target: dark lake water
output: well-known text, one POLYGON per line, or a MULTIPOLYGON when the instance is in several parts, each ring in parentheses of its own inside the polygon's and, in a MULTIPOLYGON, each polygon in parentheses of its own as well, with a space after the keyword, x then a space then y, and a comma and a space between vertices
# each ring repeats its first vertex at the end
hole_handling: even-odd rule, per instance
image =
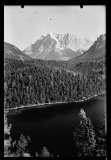
POLYGON ((31 140, 32 140, 31 144, 34 146, 33 151, 41 151, 44 145, 49 151, 51 153, 54 155, 67 156, 74 156, 73 132, 75 128, 79 122, 78 113, 79 113, 81 108, 83 108, 86 113, 87 117, 89 117, 91 120, 94 127, 95 131, 97 131, 99 126, 103 120, 103 116, 106 111, 106 95, 102 95, 97 97, 90 100, 84 101, 86 102, 75 103, 73 102, 65 104, 60 104, 52 105, 51 107, 39 109, 35 108, 28 109, 18 114, 12 115, 8 115, 8 123, 12 124, 11 135, 12 139, 17 139, 20 137, 21 133, 25 135, 26 136, 30 136, 31 140))

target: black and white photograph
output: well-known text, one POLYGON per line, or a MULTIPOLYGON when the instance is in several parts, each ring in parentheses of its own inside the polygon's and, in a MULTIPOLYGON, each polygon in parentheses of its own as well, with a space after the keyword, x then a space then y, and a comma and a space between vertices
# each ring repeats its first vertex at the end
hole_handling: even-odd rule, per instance
POLYGON ((23 5, 4 5, 4 157, 88 157, 107 157, 106 143, 107 131, 107 121, 106 92, 106 5, 23 5))

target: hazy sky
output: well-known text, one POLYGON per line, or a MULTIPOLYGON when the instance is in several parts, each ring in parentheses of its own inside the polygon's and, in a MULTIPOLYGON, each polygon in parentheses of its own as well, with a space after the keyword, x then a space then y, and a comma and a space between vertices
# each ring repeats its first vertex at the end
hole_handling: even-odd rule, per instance
POLYGON ((95 41, 100 34, 104 34, 106 31, 106 10, 105 6, 83 6, 83 9, 80 8, 80 6, 25 6, 23 9, 19 6, 5 6, 4 9, 4 41, 16 45, 19 49, 23 50, 28 46, 36 41, 42 34, 53 33, 70 33, 78 36, 82 38, 88 38, 91 40, 95 41))

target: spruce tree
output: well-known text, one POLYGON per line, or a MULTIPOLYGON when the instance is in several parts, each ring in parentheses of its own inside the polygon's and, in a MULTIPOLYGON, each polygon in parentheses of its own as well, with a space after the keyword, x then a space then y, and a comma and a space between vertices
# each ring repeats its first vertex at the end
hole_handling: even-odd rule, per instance
POLYGON ((46 147, 42 147, 44 148, 42 149, 40 157, 53 157, 49 152, 46 147))
POLYGON ((17 145, 16 141, 12 142, 12 139, 10 135, 11 127, 12 126, 7 123, 7 116, 6 118, 7 113, 8 112, 4 111, 4 157, 31 157, 29 152, 28 154, 26 148, 26 147, 28 143, 29 138, 26 139, 23 135, 21 135, 20 140, 19 140, 17 145), (17 151, 16 152, 12 152, 11 149, 13 148, 17 148, 17 151))
POLYGON ((86 117, 86 114, 83 109, 81 109, 79 114, 80 122, 79 126, 76 128, 74 133, 73 134, 74 139, 77 151, 77 156, 94 156, 95 154, 95 148, 96 144, 95 133, 93 129, 93 127, 90 119, 86 117))

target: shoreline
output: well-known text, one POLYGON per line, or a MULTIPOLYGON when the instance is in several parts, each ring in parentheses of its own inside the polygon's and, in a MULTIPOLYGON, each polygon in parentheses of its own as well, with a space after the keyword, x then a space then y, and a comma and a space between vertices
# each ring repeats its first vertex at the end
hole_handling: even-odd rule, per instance
POLYGON ((8 109, 4 109, 5 112, 16 111, 21 110, 19 109, 24 109, 32 107, 41 108, 46 108, 50 106, 51 105, 58 104, 62 104, 60 103, 64 104, 73 102, 76 103, 83 102, 94 98, 101 95, 106 94, 106 92, 103 92, 103 93, 96 95, 93 96, 86 99, 81 100, 77 101, 61 102, 49 103, 32 104, 32 105, 17 107, 8 109), (49 106, 44 106, 47 105, 49 106))

